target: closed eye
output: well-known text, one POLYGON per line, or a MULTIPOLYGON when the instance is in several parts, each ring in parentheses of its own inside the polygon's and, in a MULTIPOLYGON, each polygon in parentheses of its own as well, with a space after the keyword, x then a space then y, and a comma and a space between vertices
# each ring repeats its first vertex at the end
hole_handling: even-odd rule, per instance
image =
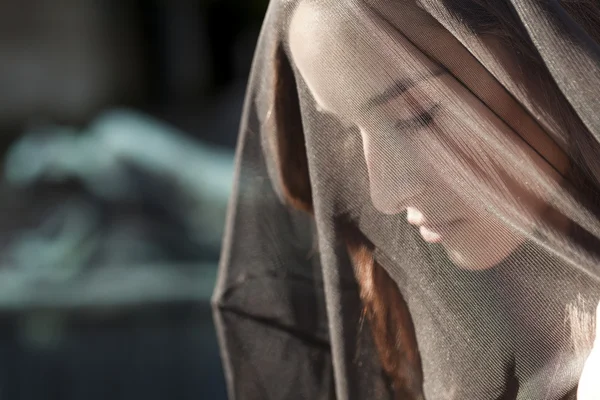
POLYGON ((439 104, 435 104, 434 106, 427 110, 422 112, 415 116, 411 118, 407 119, 401 119, 397 120, 395 124, 395 128, 401 130, 412 130, 427 127, 433 123, 433 118, 435 113, 439 107, 439 104))

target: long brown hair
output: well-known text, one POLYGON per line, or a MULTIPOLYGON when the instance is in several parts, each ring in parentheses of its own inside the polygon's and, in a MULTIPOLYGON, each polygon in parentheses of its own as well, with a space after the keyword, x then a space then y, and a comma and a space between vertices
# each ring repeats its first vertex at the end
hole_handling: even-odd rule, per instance
MULTIPOLYGON (((342 236, 354 268, 355 276, 359 286, 359 292, 377 350, 382 368, 390 382, 396 399, 417 400, 422 398, 422 378, 421 365, 413 326, 408 307, 396 283, 379 263, 373 257, 374 246, 350 223, 343 221, 340 225, 342 236)), ((287 203, 294 207, 312 214, 313 210, 309 172, 304 136, 294 73, 283 46, 279 46, 275 49, 272 100, 268 123, 272 136, 268 138, 269 145, 276 160, 279 185, 287 203)))
POLYGON ((413 324, 407 304, 396 283, 387 272, 377 261, 374 256, 374 247, 368 239, 354 226, 350 223, 342 221, 338 224, 354 267, 355 275, 360 287, 360 297, 364 306, 364 313, 368 318, 382 368, 390 379, 394 391, 395 399, 423 399, 422 386, 423 378, 420 358, 413 324))

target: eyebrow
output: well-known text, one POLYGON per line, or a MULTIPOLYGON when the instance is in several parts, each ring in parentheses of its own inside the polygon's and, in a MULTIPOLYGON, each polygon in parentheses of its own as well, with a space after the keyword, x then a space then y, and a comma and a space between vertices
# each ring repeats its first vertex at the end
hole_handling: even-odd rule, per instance
POLYGON ((398 97, 420 82, 425 81, 433 77, 439 76, 446 73, 446 70, 440 69, 429 75, 424 75, 414 79, 398 79, 381 93, 375 95, 367 100, 362 107, 363 111, 368 111, 378 106, 385 104, 395 98, 398 97))

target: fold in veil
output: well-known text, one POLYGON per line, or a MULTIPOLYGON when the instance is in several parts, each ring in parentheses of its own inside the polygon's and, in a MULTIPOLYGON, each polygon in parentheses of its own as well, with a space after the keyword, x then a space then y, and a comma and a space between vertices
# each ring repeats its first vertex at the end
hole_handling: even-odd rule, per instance
POLYGON ((255 54, 238 145, 236 182, 230 207, 219 277, 213 300, 230 397, 240 399, 322 398, 357 399, 574 399, 578 380, 593 339, 593 311, 600 297, 599 243, 600 126, 600 5, 590 0, 537 1, 500 0, 272 0, 255 54))

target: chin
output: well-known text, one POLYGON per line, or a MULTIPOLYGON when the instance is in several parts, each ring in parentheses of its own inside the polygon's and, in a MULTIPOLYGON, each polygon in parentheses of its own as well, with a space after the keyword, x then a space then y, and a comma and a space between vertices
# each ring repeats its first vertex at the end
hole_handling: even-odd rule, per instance
POLYGON ((443 238, 441 243, 450 259, 457 267, 469 270, 486 270, 494 267, 502 262, 512 254, 525 241, 524 237, 508 230, 501 231, 496 227, 485 224, 477 224, 474 229, 465 229, 455 232, 443 238))
POLYGON ((495 247, 490 251, 489 248, 483 247, 476 247, 469 249, 459 249, 448 246, 444 246, 449 257, 454 264, 461 268, 469 270, 484 270, 492 268, 500 263, 513 253, 519 245, 516 243, 511 243, 511 245, 495 247))
POLYGON ((455 265, 461 268, 469 270, 483 270, 490 269, 504 259, 505 257, 501 258, 495 257, 489 257, 489 254, 484 255, 465 254, 464 252, 446 249, 449 257, 455 265))

